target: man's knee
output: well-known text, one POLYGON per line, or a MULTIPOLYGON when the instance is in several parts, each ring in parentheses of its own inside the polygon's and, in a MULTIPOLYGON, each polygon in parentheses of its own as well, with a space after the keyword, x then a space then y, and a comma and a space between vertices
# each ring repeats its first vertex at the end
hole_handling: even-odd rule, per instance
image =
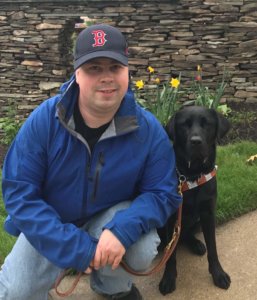
POLYGON ((2 282, 1 273, 0 274, 0 300, 18 300, 16 299, 23 300, 27 300, 31 298, 31 292, 29 288, 30 287, 27 287, 25 281, 23 285, 20 284, 15 281, 11 281, 11 279, 8 280, 8 282, 2 282))
POLYGON ((27 300, 47 299, 47 295, 48 291, 51 287, 61 270, 50 262, 36 251, 27 240, 22 233, 17 240, 12 250, 5 260, 0 273, 0 300, 27 300))
POLYGON ((158 253, 157 248, 160 243, 160 239, 158 235, 156 229, 152 230, 147 234, 143 235, 137 242, 128 249, 125 255, 125 260, 128 265, 133 269, 136 271, 141 271, 145 270, 149 268, 153 260, 156 256, 158 253))

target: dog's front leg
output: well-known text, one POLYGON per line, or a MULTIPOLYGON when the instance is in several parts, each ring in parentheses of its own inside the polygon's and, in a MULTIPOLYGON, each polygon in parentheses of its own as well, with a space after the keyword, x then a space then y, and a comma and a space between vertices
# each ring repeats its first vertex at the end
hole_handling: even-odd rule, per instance
MULTIPOLYGON (((161 294, 165 295, 169 293, 172 293, 176 288, 176 279, 177 275, 176 262, 176 253, 177 245, 174 250, 166 264, 164 273, 162 278, 159 284, 159 290, 161 294)), ((173 235, 176 219, 177 221, 177 213, 173 213, 175 214, 171 215, 164 227, 158 230, 158 234, 159 234, 161 239, 163 248, 171 241, 173 235)))
POLYGON ((176 264, 176 247, 174 250, 174 251, 169 259, 166 264, 165 270, 162 278, 159 284, 159 290, 161 294, 165 295, 169 293, 172 293, 176 288, 176 279, 177 275, 176 264))
POLYGON ((216 245, 215 230, 215 216, 214 209, 210 208, 206 210, 206 206, 204 211, 200 211, 200 219, 206 245, 207 249, 208 260, 209 266, 209 271, 211 274, 213 278, 214 284, 219 287, 224 289, 228 289, 230 285, 231 281, 229 276, 223 269, 219 261, 217 251, 216 245))

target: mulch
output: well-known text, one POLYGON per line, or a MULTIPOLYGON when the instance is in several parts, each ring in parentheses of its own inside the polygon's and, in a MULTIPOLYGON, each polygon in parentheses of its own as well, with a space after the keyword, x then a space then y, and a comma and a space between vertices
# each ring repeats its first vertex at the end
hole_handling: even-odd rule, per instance
POLYGON ((228 134, 222 139, 221 143, 222 145, 242 140, 247 140, 257 142, 257 103, 253 103, 245 104, 240 102, 238 103, 231 103, 227 105, 233 110, 228 117, 231 123, 231 128, 228 134))

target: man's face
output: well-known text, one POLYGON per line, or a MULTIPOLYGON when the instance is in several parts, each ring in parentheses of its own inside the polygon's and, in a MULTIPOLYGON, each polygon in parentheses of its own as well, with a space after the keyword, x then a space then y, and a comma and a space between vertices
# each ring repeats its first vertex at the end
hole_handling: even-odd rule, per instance
POLYGON ((116 113, 125 94, 127 92, 129 79, 128 71, 128 67, 123 65, 116 61, 108 58, 96 58, 86 63, 76 70, 76 81, 80 88, 79 101, 80 107, 82 107, 91 113, 96 114, 116 113))

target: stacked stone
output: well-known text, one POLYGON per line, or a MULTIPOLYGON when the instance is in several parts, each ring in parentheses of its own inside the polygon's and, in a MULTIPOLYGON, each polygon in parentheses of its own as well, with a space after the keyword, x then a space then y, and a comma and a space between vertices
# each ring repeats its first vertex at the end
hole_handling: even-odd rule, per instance
POLYGON ((197 65, 201 65, 203 72, 203 80, 206 85, 213 87, 220 81, 225 71, 229 73, 230 77, 225 93, 224 101, 234 101, 257 102, 257 70, 256 66, 257 24, 257 0, 158 0, 138 1, 122 0, 118 1, 92 0, 87 1, 77 0, 58 0, 54 1, 44 0, 39 1, 33 0, 28 1, 0 0, 1 9, 0 14, 0 90, 1 116, 4 112, 10 100, 16 103, 21 114, 25 116, 41 102, 57 92, 62 82, 69 78, 73 71, 72 62, 72 45, 74 38, 81 29, 75 29, 75 25, 83 15, 98 22, 107 22, 112 25, 117 26, 125 33, 129 41, 131 73, 134 81, 139 79, 148 80, 147 66, 152 66, 156 72, 154 76, 158 76, 163 82, 181 74, 182 84, 187 85, 195 76, 197 65))
MULTIPOLYGON (((29 112, 37 106, 45 98, 51 96, 51 91, 60 86, 67 73, 67 66, 62 63, 66 55, 71 55, 65 51, 61 56, 59 50, 65 42, 62 34, 66 20, 42 18, 42 9, 40 14, 35 7, 32 11, 30 7, 15 7, 11 6, 9 10, 5 10, 5 15, 0 17, 2 26, 0 27, 1 35, 1 61, 0 65, 1 71, 1 80, 0 84, 1 94, 0 99, 4 104, 8 104, 8 100, 15 99, 18 110, 25 112, 29 112)), ((4 109, 5 105, 1 107, 4 109)))

